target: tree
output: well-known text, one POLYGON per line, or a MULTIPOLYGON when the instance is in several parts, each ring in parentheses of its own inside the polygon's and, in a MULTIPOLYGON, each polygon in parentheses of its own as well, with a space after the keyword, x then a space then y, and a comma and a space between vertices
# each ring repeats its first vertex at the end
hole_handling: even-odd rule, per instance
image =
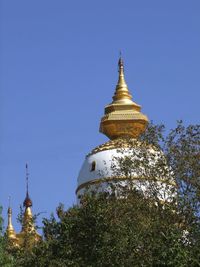
MULTIPOLYGON (((25 257, 22 252, 17 266, 36 266, 40 267, 77 266, 97 267, 116 266, 174 266, 200 266, 200 200, 200 171, 199 167, 200 153, 200 125, 183 126, 183 122, 179 122, 176 129, 172 130, 166 135, 164 131, 164 125, 158 126, 150 124, 146 132, 138 141, 141 146, 141 150, 135 150, 127 155, 122 147, 120 156, 113 159, 112 167, 115 172, 116 176, 124 174, 129 178, 126 184, 116 183, 111 183, 109 192, 95 192, 88 191, 81 199, 81 205, 72 207, 66 211, 61 204, 57 209, 57 218, 52 215, 50 219, 44 219, 44 239, 25 257), (149 178, 148 182, 141 180, 141 185, 145 184, 148 188, 148 193, 141 190, 133 181, 135 166, 144 177, 149 178), (164 190, 170 197, 163 199, 163 192, 160 187, 165 184, 164 190), (120 190, 120 197, 116 198, 116 189, 120 190), (158 182, 161 177, 166 179, 162 184, 158 182), (156 151, 151 153, 148 151, 156 151)), ((133 147, 134 140, 125 140, 133 147)))
POLYGON ((2 208, 0 205, 0 266, 5 267, 14 267, 14 260, 12 256, 8 253, 7 248, 7 240, 5 236, 3 234, 3 223, 2 212, 2 208))

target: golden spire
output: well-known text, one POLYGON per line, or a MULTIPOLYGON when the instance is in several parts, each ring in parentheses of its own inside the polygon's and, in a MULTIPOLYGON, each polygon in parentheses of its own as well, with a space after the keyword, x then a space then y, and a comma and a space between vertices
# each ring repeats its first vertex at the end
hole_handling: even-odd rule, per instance
POLYGON ((113 97, 113 103, 124 103, 125 101, 129 103, 132 103, 132 101, 129 101, 133 98, 132 97, 129 92, 128 87, 125 81, 124 72, 124 66, 123 61, 121 55, 118 62, 118 69, 119 75, 118 82, 117 84, 115 93, 113 97))
POLYGON ((9 205, 7 213, 8 215, 8 223, 6 231, 7 235, 9 239, 14 239, 16 238, 16 234, 14 228, 12 224, 12 210, 10 204, 10 196, 9 198, 9 205))
POLYGON ((124 64, 121 55, 120 56, 118 64, 119 72, 119 76, 118 81, 112 103, 105 107, 105 114, 101 120, 100 127, 100 132, 104 134, 111 139, 129 137, 136 138, 145 131, 148 120, 147 116, 140 112, 141 106, 132 101, 132 97, 130 93, 127 85, 125 81, 124 72, 124 64))
POLYGON ((31 232, 35 230, 33 219, 32 211, 31 209, 32 205, 32 201, 29 196, 29 177, 28 168, 28 164, 26 164, 26 196, 24 201, 23 204, 25 208, 24 217, 23 219, 22 232, 31 232))

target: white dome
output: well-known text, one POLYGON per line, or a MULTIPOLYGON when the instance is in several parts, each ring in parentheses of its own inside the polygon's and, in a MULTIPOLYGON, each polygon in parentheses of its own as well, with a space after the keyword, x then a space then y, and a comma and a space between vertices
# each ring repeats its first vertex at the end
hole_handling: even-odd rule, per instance
POLYGON ((87 156, 83 164, 79 173, 78 180, 78 187, 84 184, 94 180, 106 178, 114 176, 113 175, 113 171, 111 168, 111 162, 113 161, 113 157, 123 156, 122 155, 121 153, 117 152, 117 149, 113 149, 109 150, 103 151, 87 156), (92 171, 92 165, 95 164, 95 168, 92 171))
MULTIPOLYGON (((104 187, 107 185, 106 181, 110 181, 114 179, 119 179, 119 181, 127 179, 127 176, 121 172, 118 159, 124 159, 128 157, 132 159, 133 163, 130 169, 130 175, 132 180, 139 181, 143 180, 143 187, 144 185, 144 181, 148 181, 152 178, 151 175, 155 176, 153 178, 160 182, 160 186, 166 179, 166 175, 168 176, 170 172, 166 163, 165 172, 159 172, 156 167, 155 174, 154 171, 149 172, 145 170, 149 168, 147 166, 152 167, 152 171, 160 159, 163 161, 164 157, 163 153, 159 150, 152 146, 145 145, 145 144, 135 139, 133 139, 128 143, 121 140, 117 140, 110 141, 96 148, 86 157, 84 162, 79 173, 78 179, 77 196, 81 195, 84 191, 87 186, 94 186, 94 184, 100 183, 104 187), (145 158, 148 165, 144 167, 143 158, 145 158), (141 163, 138 167, 138 162, 141 163), (134 166, 134 162, 136 163, 134 166)), ((163 184, 162 186, 163 190, 164 188, 163 184)))

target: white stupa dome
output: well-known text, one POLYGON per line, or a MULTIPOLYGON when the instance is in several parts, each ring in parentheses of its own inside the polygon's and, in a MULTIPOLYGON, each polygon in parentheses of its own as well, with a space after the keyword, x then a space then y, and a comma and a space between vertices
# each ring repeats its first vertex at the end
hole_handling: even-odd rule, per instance
MULTIPOLYGON (((148 145, 136 139, 115 139, 104 144, 92 150, 86 157, 78 176, 78 184, 76 192, 78 197, 84 193, 85 189, 89 187, 90 189, 100 185, 103 190, 108 187, 108 182, 116 181, 122 183, 126 183, 128 179, 134 181, 137 188, 141 188, 144 192, 144 188, 147 188, 148 184, 153 181, 157 183, 160 187, 160 189, 165 190, 167 185, 172 185, 174 184, 172 180, 170 170, 167 165, 164 155, 160 150, 153 146, 148 145), (130 169, 123 170, 120 162, 124 161, 129 159, 130 169), (161 162, 162 168, 158 168, 161 162)), ((163 195, 164 191, 162 193, 162 198, 166 198, 163 195)))

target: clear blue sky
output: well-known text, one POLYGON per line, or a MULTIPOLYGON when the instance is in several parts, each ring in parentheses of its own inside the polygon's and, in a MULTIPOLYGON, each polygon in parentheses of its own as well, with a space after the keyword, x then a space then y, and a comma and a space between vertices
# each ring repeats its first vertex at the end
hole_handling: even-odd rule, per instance
POLYGON ((119 50, 122 50, 125 63, 126 79, 135 101, 142 105, 144 113, 156 123, 165 123, 169 129, 175 126, 177 119, 182 119, 187 123, 199 124, 200 74, 200 1, 173 0, 163 1, 110 0, 92 1, 45 0, 41 1, 1 0, 0 5, 0 175, 0 203, 4 208, 4 216, 7 208, 8 196, 12 195, 13 218, 19 211, 19 206, 25 198, 25 163, 28 162, 30 175, 30 194, 34 204, 33 208, 34 212, 45 211, 47 217, 61 201, 68 207, 75 203, 76 178, 85 156, 91 149, 108 139, 98 132, 100 119, 103 114, 104 106, 110 102, 117 80, 117 65, 119 50))

